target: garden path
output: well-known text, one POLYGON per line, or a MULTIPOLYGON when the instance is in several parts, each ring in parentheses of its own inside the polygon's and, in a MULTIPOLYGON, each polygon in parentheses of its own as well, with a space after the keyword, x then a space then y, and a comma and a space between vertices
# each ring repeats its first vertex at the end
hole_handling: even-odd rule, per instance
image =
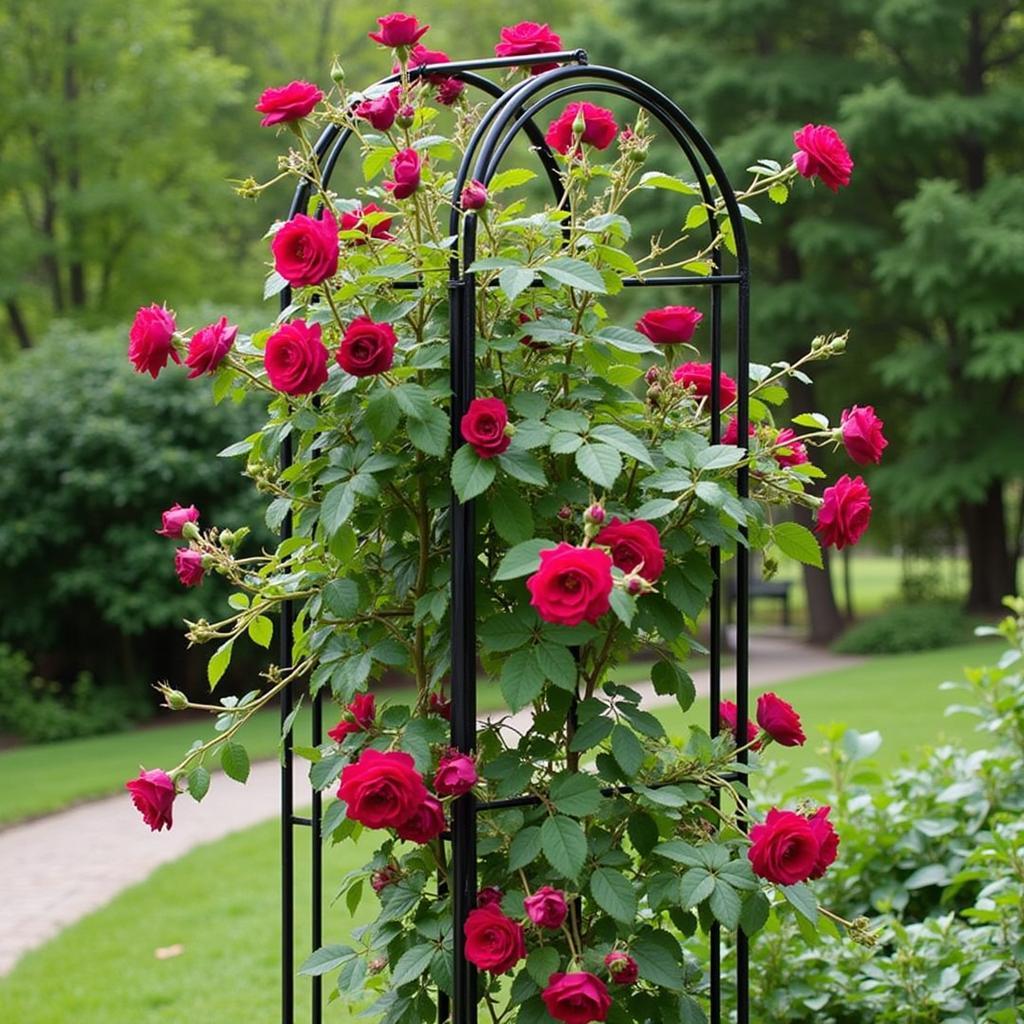
MULTIPOLYGON (((174 827, 170 832, 151 833, 143 826, 126 793, 87 803, 0 832, 0 975, 7 973, 24 953, 39 946, 82 917, 106 904, 124 889, 143 880, 160 865, 176 859, 194 848, 277 815, 281 777, 276 761, 254 763, 248 783, 243 787, 217 775, 201 807, 188 799, 177 801, 174 827)), ((852 665, 861 660, 810 648, 787 637, 759 636, 751 640, 751 684, 754 688, 852 665)), ((634 685, 644 696, 644 708, 672 703, 672 698, 657 697, 649 683, 634 685)), ((295 772, 295 802, 298 807, 309 797, 303 771, 295 772)), ((722 673, 723 692, 734 687, 734 667, 726 666, 722 673)), ((693 673, 698 693, 708 693, 707 671, 693 673)), ((519 730, 529 726, 529 715, 522 712, 511 721, 519 730)))

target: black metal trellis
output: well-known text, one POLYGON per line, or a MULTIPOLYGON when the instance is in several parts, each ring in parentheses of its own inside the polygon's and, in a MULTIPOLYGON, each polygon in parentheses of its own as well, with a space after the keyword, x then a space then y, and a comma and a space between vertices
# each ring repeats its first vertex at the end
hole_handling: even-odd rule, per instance
MULTIPOLYGON (((721 246, 715 246, 711 275, 626 278, 625 287, 706 288, 710 290, 711 381, 717 382, 723 355, 723 289, 735 288, 738 445, 746 446, 749 415, 749 262, 743 222, 735 194, 714 151, 678 105, 649 84, 619 69, 589 65, 584 50, 524 57, 487 59, 410 68, 410 78, 440 74, 457 77, 495 99, 475 130, 458 169, 453 196, 472 178, 488 184, 517 135, 525 133, 538 155, 557 198, 563 193, 558 165, 534 119, 547 107, 581 93, 613 95, 630 100, 658 121, 685 156, 705 203, 713 204, 712 178, 731 222, 736 252, 734 272, 723 272, 721 246), (480 72, 555 61, 561 66, 504 88, 482 76, 480 72)), ((476 533, 473 501, 462 503, 452 494, 450 508, 452 547, 451 586, 451 746, 471 754, 476 744, 476 533)), ((477 816, 488 811, 537 803, 536 797, 526 796, 483 802, 470 793, 453 802, 450 832, 454 955, 452 999, 439 998, 439 1017, 460 1024, 477 1024, 477 971, 465 958, 462 923, 475 902, 477 816)), ((282 758, 281 818, 282 900, 282 1024, 295 1022, 294 903, 294 827, 311 828, 311 950, 322 946, 322 865, 321 794, 313 790, 310 818, 295 815, 293 800, 293 735, 287 727, 282 758)), ((449 272, 452 453, 460 445, 458 423, 475 395, 475 276, 469 269, 475 258, 477 216, 453 210, 449 234, 462 237, 451 255, 449 272)), ((749 556, 742 543, 736 551, 736 631, 735 644, 737 735, 746 736, 748 707, 749 556)), ((710 731, 717 734, 721 680, 722 622, 721 551, 716 547, 709 553, 715 580, 710 603, 710 731)), ((336 125, 327 128, 313 147, 325 184, 353 133, 336 125)), ((723 1021, 720 927, 716 923, 710 933, 710 1024, 723 1021)), ((748 951, 745 935, 738 931, 736 949, 736 1024, 749 1024, 748 951)), ((280 660, 283 667, 292 664, 294 609, 285 602, 280 622, 280 660)), ((321 1024, 323 1003, 321 977, 311 978, 311 1024, 321 1024)), ((711 443, 720 442, 720 398, 718 386, 711 386, 711 443)), ((322 690, 312 701, 312 745, 322 743, 322 690)), ((304 210, 312 192, 306 181, 297 187, 288 216, 304 210)), ((286 726, 296 704, 291 684, 281 694, 281 723, 286 726)), ((280 450, 283 469, 292 463, 291 437, 285 437, 280 450)), ((744 467, 737 474, 740 497, 748 494, 748 473, 744 467)), ((290 513, 282 526, 282 538, 292 536, 290 513)), ((291 305, 290 289, 281 292, 281 310, 291 305)), ((630 787, 608 787, 605 796, 628 791, 630 787)), ((407 280, 394 286, 416 288, 419 283, 407 280)), ((717 230, 713 217, 708 220, 712 241, 717 230)), ((377 84, 396 83, 396 74, 377 84)))

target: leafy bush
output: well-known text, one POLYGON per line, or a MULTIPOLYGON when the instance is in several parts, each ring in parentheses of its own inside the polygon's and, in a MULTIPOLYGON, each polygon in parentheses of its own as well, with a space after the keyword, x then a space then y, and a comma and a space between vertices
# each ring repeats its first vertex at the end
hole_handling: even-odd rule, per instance
POLYGON ((963 642, 970 636, 970 626, 967 617, 955 605, 939 603, 908 605, 891 608, 848 629, 834 646, 835 651, 846 654, 875 654, 898 653, 936 649, 963 642))
POLYGON ((105 687, 101 692, 89 673, 79 673, 66 694, 58 684, 33 675, 28 657, 6 645, 0 645, 0 730, 12 733, 30 742, 46 742, 116 731, 128 727, 148 715, 149 708, 141 693, 121 687, 105 687))

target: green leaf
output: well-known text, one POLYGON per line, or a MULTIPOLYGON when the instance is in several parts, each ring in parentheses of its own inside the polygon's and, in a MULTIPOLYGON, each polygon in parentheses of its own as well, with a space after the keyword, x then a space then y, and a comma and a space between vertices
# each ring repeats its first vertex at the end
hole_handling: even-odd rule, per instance
POLYGON ((298 970, 299 975, 312 976, 317 976, 325 974, 341 966, 346 962, 359 956, 352 948, 345 945, 330 945, 318 949, 305 960, 298 970))
POLYGON ((361 601, 358 584, 353 579, 336 579, 328 583, 324 588, 322 594, 323 603, 332 616, 341 619, 351 618, 359 612, 361 605, 361 601))
POLYGON ((392 388, 386 387, 377 392, 368 402, 363 415, 363 419, 376 439, 380 441, 386 440, 397 429, 401 416, 401 411, 392 388))
POLYGON ((777 183, 769 188, 768 193, 769 199, 776 204, 783 204, 787 201, 789 194, 789 189, 785 184, 777 183))
POLYGON ((582 474, 602 488, 610 489, 623 470, 622 458, 616 449, 607 444, 585 442, 575 453, 576 466, 582 474))
POLYGON ((532 284, 535 276, 534 272, 531 268, 523 267, 508 267, 500 271, 498 279, 500 288, 509 300, 514 302, 517 297, 532 284))
POLYGON ((635 597, 616 587, 609 595, 610 606, 615 614, 624 625, 630 626, 637 610, 637 602, 635 597))
POLYGON ((701 204, 698 204, 690 208, 687 215, 683 226, 684 230, 693 230, 708 222, 708 208, 701 204))
POLYGON ((627 777, 633 777, 638 773, 643 762, 644 754, 643 748, 640 742, 632 731, 622 724, 618 724, 613 727, 611 738, 611 746, 613 755, 627 777))
POLYGON ((638 186, 642 188, 667 190, 687 195, 700 195, 696 187, 677 178, 661 172, 654 171, 645 173, 638 182, 638 186))
POLYGON ((689 866, 699 866, 702 861, 698 850, 690 844, 680 840, 669 840, 654 847, 654 853, 667 859, 689 866))
POLYGON ((525 184, 536 177, 536 173, 530 170, 521 168, 513 168, 498 173, 493 177, 487 187, 489 194, 495 194, 502 191, 525 184))
POLYGON ((531 951, 526 961, 526 969, 530 976, 539 986, 546 987, 551 974, 557 971, 560 959, 557 950, 552 946, 542 946, 531 951))
POLYGON ((534 523, 532 507, 520 494, 514 486, 505 482, 492 489, 489 498, 489 507, 494 528, 502 539, 513 545, 520 543, 530 538, 534 531, 534 523))
POLYGON ((264 282, 263 295, 263 299, 266 300, 279 293, 283 290, 288 287, 288 282, 276 270, 270 272, 264 282))
POLYGON ((818 906, 816 897, 810 888, 805 883, 798 883, 791 886, 782 886, 781 890, 785 898, 803 918, 812 924, 816 924, 818 917, 818 906))
POLYGON ((695 461, 695 467, 704 470, 714 470, 732 467, 742 460, 746 454, 744 450, 736 446, 730 445, 711 445, 699 453, 695 461))
POLYGON ((210 782, 210 773, 206 768, 200 765, 192 769, 189 773, 187 778, 188 790, 191 796, 198 802, 202 800, 209 790, 210 782))
POLYGON ((562 814, 547 818, 541 827, 541 838, 542 850, 549 863, 556 872, 570 879, 575 879, 582 868, 587 855, 587 842, 582 828, 578 822, 562 814))
POLYGON ((336 780, 348 762, 348 758, 338 754, 329 754, 310 767, 309 778, 311 786, 317 791, 321 791, 336 780))
POLYGON ((509 870, 515 871, 532 863, 541 854, 541 829, 537 826, 530 826, 516 833, 510 846, 509 859, 509 870))
POLYGON ((248 634, 251 640, 258 645, 264 648, 269 648, 273 635, 273 622, 269 617, 261 615, 252 620, 248 627, 248 634))
POLYGON ((633 518, 652 521, 673 513, 678 510, 678 503, 672 499, 658 498, 646 502, 634 512, 633 518))
POLYGON ((495 478, 497 469, 493 459, 482 459, 468 443, 458 449, 451 463, 451 482, 461 502, 466 502, 485 492, 495 478))
POLYGON ((526 648, 515 651, 506 659, 501 671, 500 684, 502 693, 510 709, 515 712, 532 703, 542 692, 545 677, 537 662, 532 649, 526 648))
POLYGON ((336 532, 348 519, 354 510, 357 496, 355 490, 343 483, 339 483, 330 489, 324 497, 320 512, 320 523, 327 537, 333 536, 336 532))
POLYGON ((565 285, 578 290, 602 294, 607 290, 603 279, 599 271, 588 263, 568 257, 558 257, 536 267, 539 274, 550 282, 565 285))
POLYGON ((696 690, 691 677, 684 669, 673 661, 665 660, 659 660, 651 669, 651 680, 656 693, 664 696, 675 695, 683 711, 688 710, 696 697, 696 690))
POLYGON ((507 552, 498 567, 493 577, 495 581, 509 580, 519 578, 536 572, 540 565, 539 552, 555 547, 555 542, 547 539, 534 538, 516 545, 507 552))
POLYGON ((558 811, 571 817, 585 817, 596 812, 603 799, 598 781, 593 777, 584 773, 570 772, 557 776, 551 783, 549 796, 558 811))
POLYGON ((536 662, 547 679, 562 689, 574 691, 577 679, 577 663, 571 652, 563 646, 552 643, 540 643, 535 649, 536 662))
POLYGON ((626 925, 632 925, 635 920, 637 911, 637 901, 633 886, 624 875, 609 868, 601 867, 596 869, 591 877, 591 892, 598 905, 616 920, 626 925))
POLYGON ((228 667, 231 660, 233 644, 233 639, 224 642, 210 658, 207 667, 207 673, 210 689, 214 689, 228 667))
POLYGON ((734 929, 738 926, 742 907, 741 900, 737 892, 720 876, 715 882, 714 889, 710 896, 709 907, 714 917, 730 930, 734 929))
POLYGON ((619 326, 606 326, 595 335, 595 339, 605 342, 622 351, 634 353, 655 353, 661 350, 643 334, 633 329, 619 326))
POLYGON ((654 464, 648 450, 641 440, 633 434, 618 425, 612 424, 601 424, 590 429, 590 437, 595 438, 612 446, 622 453, 644 464, 653 468, 654 464))
POLYGON ((532 638, 532 629, 522 618, 503 613, 499 613, 481 624, 478 629, 478 638, 486 649, 496 652, 512 651, 522 646, 532 638))
POLYGON ((391 390, 401 411, 411 418, 424 418, 429 417, 433 407, 430 393, 421 385, 411 382, 407 382, 391 390))
POLYGON ((570 750, 574 752, 581 752, 592 748, 602 742, 612 731, 613 723, 610 719, 598 716, 582 724, 576 731, 570 745, 570 750))
POLYGON ((702 867, 693 867, 684 874, 680 882, 680 904, 683 909, 688 909, 696 906, 711 895, 715 887, 715 877, 702 867))
POLYGON ((770 910, 770 902, 763 892, 759 890, 750 894, 744 902, 739 921, 740 927, 749 938, 762 929, 767 922, 770 910))
POLYGON ((407 950, 399 959, 393 968, 391 974, 391 985, 398 987, 420 978, 426 971, 438 947, 432 943, 422 943, 407 950))
POLYGON ((240 744, 233 742, 227 742, 221 750, 220 760, 223 771, 230 778, 241 783, 247 780, 250 770, 250 762, 246 748, 240 744))
POLYGON ((823 568, 822 555, 819 543, 811 531, 800 524, 793 522, 784 522, 776 525, 773 530, 773 539, 784 554, 801 562, 819 568, 823 568))
POLYGON ((682 955, 677 942, 668 932, 642 931, 630 946, 630 952, 637 962, 641 977, 649 984, 675 991, 682 991, 686 988, 685 979, 679 961, 682 955))
POLYGON ((544 486, 548 481, 541 465, 535 457, 527 451, 513 447, 497 457, 498 464, 503 471, 510 476, 525 483, 537 486, 544 486))
POLYGON ((429 455, 442 456, 447 451, 449 435, 449 419, 439 408, 431 407, 428 413, 422 417, 407 418, 406 427, 410 441, 419 449, 429 455))

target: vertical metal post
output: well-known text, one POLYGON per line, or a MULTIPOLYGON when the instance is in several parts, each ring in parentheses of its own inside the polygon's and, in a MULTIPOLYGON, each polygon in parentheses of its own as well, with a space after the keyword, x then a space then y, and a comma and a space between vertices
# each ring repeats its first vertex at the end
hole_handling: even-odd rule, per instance
MULTIPOLYGON (((311 950, 318 950, 323 944, 322 909, 323 843, 321 832, 322 810, 322 793, 313 788, 310 832, 311 850, 311 950)), ((323 739, 323 722, 322 689, 313 698, 311 715, 312 719, 311 734, 312 745, 317 748, 323 739)), ((316 975, 311 978, 311 1024, 321 1024, 323 1011, 322 998, 322 976, 316 975)))
MULTIPOLYGON (((281 894, 282 1024, 294 1024, 294 816, 292 780, 293 768, 292 736, 290 729, 283 739, 281 762, 281 838, 282 890, 281 894)), ((281 602, 279 647, 280 671, 289 672, 292 662, 294 611, 291 600, 281 602)), ((293 710, 294 697, 292 684, 288 684, 281 692, 280 710, 282 727, 293 710)), ((289 435, 281 443, 281 462, 283 470, 292 464, 292 440, 289 435)), ((282 542, 292 536, 292 517, 289 511, 282 524, 281 531, 282 542)))

